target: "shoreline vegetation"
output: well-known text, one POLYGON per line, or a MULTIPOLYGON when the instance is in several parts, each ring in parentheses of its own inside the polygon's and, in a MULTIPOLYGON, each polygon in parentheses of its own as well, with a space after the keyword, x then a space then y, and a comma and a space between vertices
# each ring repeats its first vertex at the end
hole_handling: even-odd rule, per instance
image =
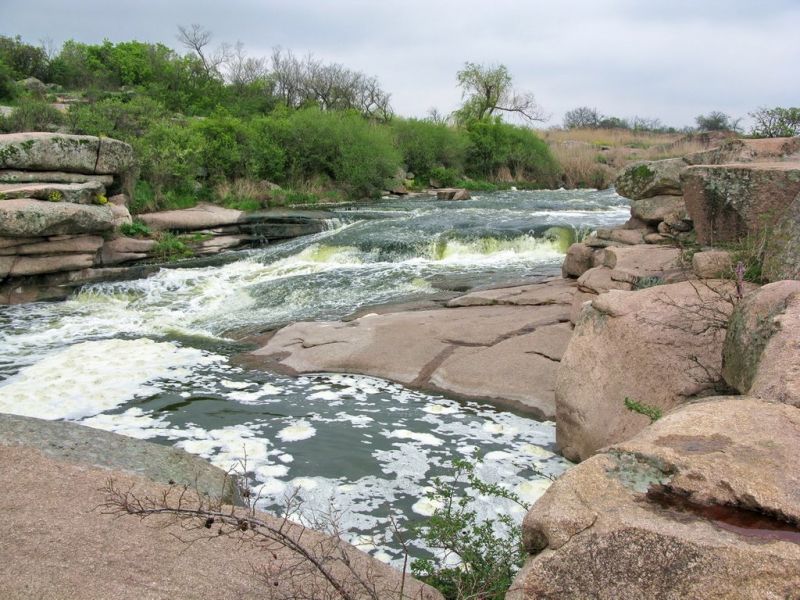
POLYGON ((515 90, 505 66, 485 67, 467 62, 456 78, 463 93, 463 106, 449 116, 432 109, 425 119, 394 116, 389 98, 376 79, 337 64, 326 64, 310 56, 299 58, 290 51, 276 49, 270 58, 248 56, 242 45, 211 48, 211 33, 196 26, 180 29, 179 39, 188 51, 184 56, 162 44, 131 42, 91 44, 67 41, 58 53, 25 43, 21 38, 0 37, 0 103, 11 106, 0 114, 0 132, 53 131, 115 138, 133 145, 139 164, 139 175, 130 206, 131 213, 188 208, 206 201, 247 212, 275 206, 297 206, 376 198, 387 193, 402 194, 440 187, 457 187, 472 190, 609 187, 617 170, 629 161, 676 156, 703 147, 701 140, 644 120, 626 128, 536 131, 529 126, 544 115, 532 95, 515 90), (504 114, 514 114, 524 125, 503 122, 504 114))

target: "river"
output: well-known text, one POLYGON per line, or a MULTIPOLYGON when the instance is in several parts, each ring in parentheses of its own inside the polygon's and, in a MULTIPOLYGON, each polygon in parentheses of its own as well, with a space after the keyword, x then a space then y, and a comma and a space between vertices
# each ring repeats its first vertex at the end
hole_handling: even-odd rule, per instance
MULTIPOLYGON (((448 477, 453 458, 481 456, 477 472, 486 481, 506 485, 530 503, 540 496, 551 482, 531 469, 556 477, 569 465, 554 453, 554 426, 480 403, 466 402, 406 389, 397 384, 363 376, 324 374, 294 378, 244 369, 230 359, 243 350, 242 337, 298 320, 342 318, 361 308, 382 303, 431 298, 446 292, 556 275, 574 232, 619 224, 630 216, 627 201, 610 190, 486 192, 468 201, 440 202, 427 199, 387 200, 338 209, 329 231, 262 248, 226 254, 224 259, 207 266, 172 265, 143 280, 88 285, 63 302, 0 307, 0 412, 76 421, 86 425, 180 447, 225 468, 244 460, 261 508, 276 510, 290 491, 296 490, 307 513, 334 510, 347 539, 384 561, 399 561, 400 553, 388 523, 389 514, 405 525, 431 514, 437 505, 424 497, 434 477, 448 477)), ((505 512, 520 520, 525 512, 513 503, 478 497, 475 505, 483 519, 505 512)), ((420 542, 412 542, 416 552, 424 552, 420 542)))

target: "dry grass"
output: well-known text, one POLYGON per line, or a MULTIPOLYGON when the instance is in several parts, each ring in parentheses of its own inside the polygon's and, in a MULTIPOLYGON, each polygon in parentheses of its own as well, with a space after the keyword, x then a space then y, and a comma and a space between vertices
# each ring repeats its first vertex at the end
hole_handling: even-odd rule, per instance
POLYGON ((587 187, 604 188, 610 186, 619 171, 632 162, 644 160, 657 160, 683 156, 709 148, 707 141, 680 134, 638 132, 621 129, 579 129, 569 130, 553 129, 541 132, 542 137, 547 141, 562 170, 563 184, 567 187, 587 187))

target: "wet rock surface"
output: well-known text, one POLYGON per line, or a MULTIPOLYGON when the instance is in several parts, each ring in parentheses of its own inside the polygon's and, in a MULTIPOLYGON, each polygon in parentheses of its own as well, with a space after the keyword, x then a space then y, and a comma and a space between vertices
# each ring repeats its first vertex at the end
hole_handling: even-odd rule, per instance
POLYGON ((467 398, 493 400, 519 408, 541 418, 552 418, 554 411, 553 387, 556 367, 571 334, 567 321, 574 285, 564 280, 553 280, 546 283, 477 292, 449 301, 452 308, 366 315, 349 322, 309 322, 293 324, 276 332, 265 346, 251 353, 248 362, 293 373, 331 372, 351 372, 387 378, 416 388, 446 391, 467 398))

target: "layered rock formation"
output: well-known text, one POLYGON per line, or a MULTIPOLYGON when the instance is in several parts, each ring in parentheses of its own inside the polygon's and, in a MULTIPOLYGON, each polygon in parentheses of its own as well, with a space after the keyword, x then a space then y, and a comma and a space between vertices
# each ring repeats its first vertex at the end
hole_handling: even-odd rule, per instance
MULTIPOLYGON (((151 271, 145 267, 130 267, 139 262, 151 263, 165 260, 156 239, 139 239, 122 235, 123 226, 133 223, 128 205, 135 174, 135 159, 132 148, 123 142, 106 138, 43 133, 0 134, 0 303, 15 303, 67 297, 74 288, 87 283, 142 276, 151 271)), ((319 232, 325 229, 329 214, 309 211, 247 213, 211 205, 201 205, 191 209, 139 215, 139 219, 154 233, 171 232, 188 234, 180 241, 194 257, 213 254, 226 250, 319 232)))

